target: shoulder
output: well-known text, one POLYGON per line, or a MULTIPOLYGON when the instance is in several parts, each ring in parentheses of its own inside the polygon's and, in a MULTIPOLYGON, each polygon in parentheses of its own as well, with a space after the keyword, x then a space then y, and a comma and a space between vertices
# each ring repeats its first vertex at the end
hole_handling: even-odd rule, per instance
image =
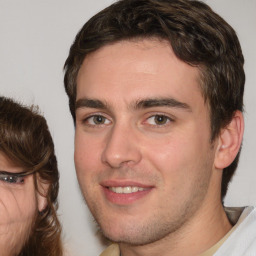
POLYGON ((226 255, 233 256, 255 256, 256 248, 256 207, 248 206, 250 207, 245 207, 236 225, 235 224, 235 229, 229 237, 214 255, 215 256, 222 256, 226 255))

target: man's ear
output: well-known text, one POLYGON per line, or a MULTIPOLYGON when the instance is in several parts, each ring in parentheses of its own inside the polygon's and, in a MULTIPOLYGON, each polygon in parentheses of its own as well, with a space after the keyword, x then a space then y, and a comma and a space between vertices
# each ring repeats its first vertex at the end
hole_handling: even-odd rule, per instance
POLYGON ((216 169, 223 169, 229 166, 234 160, 238 153, 241 146, 243 136, 244 128, 244 122, 243 115, 240 111, 236 111, 231 121, 225 128, 221 129, 220 135, 219 135, 217 148, 215 157, 215 161, 214 164, 216 169))
POLYGON ((49 188, 49 184, 47 183, 39 177, 39 175, 38 174, 36 178, 37 180, 37 190, 36 195, 37 197, 38 211, 41 212, 46 208, 47 204, 47 195, 49 188))

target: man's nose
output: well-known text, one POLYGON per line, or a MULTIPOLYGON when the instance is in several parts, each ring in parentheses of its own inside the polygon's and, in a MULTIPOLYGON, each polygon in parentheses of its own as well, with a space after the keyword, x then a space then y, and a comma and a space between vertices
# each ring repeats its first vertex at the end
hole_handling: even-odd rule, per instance
POLYGON ((102 161, 113 168, 118 168, 123 165, 127 165, 132 166, 139 162, 141 159, 141 153, 140 148, 139 135, 134 128, 127 126, 123 125, 119 125, 115 124, 107 136, 104 150, 102 154, 102 161))

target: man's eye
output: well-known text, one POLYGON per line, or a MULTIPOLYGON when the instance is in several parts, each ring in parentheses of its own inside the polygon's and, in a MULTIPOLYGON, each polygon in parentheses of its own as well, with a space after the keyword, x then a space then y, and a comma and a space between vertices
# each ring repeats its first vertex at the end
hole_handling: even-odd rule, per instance
POLYGON ((1 180, 7 183, 15 184, 19 184, 24 183, 24 177, 21 177, 14 175, 0 174, 0 180, 1 180))
POLYGON ((161 126, 165 125, 171 121, 173 121, 170 118, 164 115, 154 115, 152 116, 147 119, 147 123, 151 125, 154 125, 161 126))
POLYGON ((109 120, 105 117, 101 115, 93 115, 95 116, 91 116, 89 117, 85 120, 87 124, 92 125, 101 125, 110 124, 110 120, 109 120))

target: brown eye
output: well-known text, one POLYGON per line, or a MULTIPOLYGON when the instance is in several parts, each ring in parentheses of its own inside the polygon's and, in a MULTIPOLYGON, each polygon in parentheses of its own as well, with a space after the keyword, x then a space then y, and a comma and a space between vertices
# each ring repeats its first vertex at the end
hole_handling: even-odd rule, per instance
POLYGON ((147 119, 147 123, 152 126, 163 126, 167 124, 172 121, 172 119, 165 115, 154 115, 152 116, 147 119))
POLYGON ((166 124, 169 120, 170 119, 166 116, 162 115, 155 115, 154 120, 157 125, 162 125, 166 124))
POLYGON ((104 124, 106 119, 105 117, 98 115, 96 116, 94 116, 93 119, 94 124, 104 124))
POLYGON ((107 125, 111 123, 111 121, 102 115, 93 115, 91 116, 87 118, 86 117, 85 123, 91 126, 94 126, 107 125))

